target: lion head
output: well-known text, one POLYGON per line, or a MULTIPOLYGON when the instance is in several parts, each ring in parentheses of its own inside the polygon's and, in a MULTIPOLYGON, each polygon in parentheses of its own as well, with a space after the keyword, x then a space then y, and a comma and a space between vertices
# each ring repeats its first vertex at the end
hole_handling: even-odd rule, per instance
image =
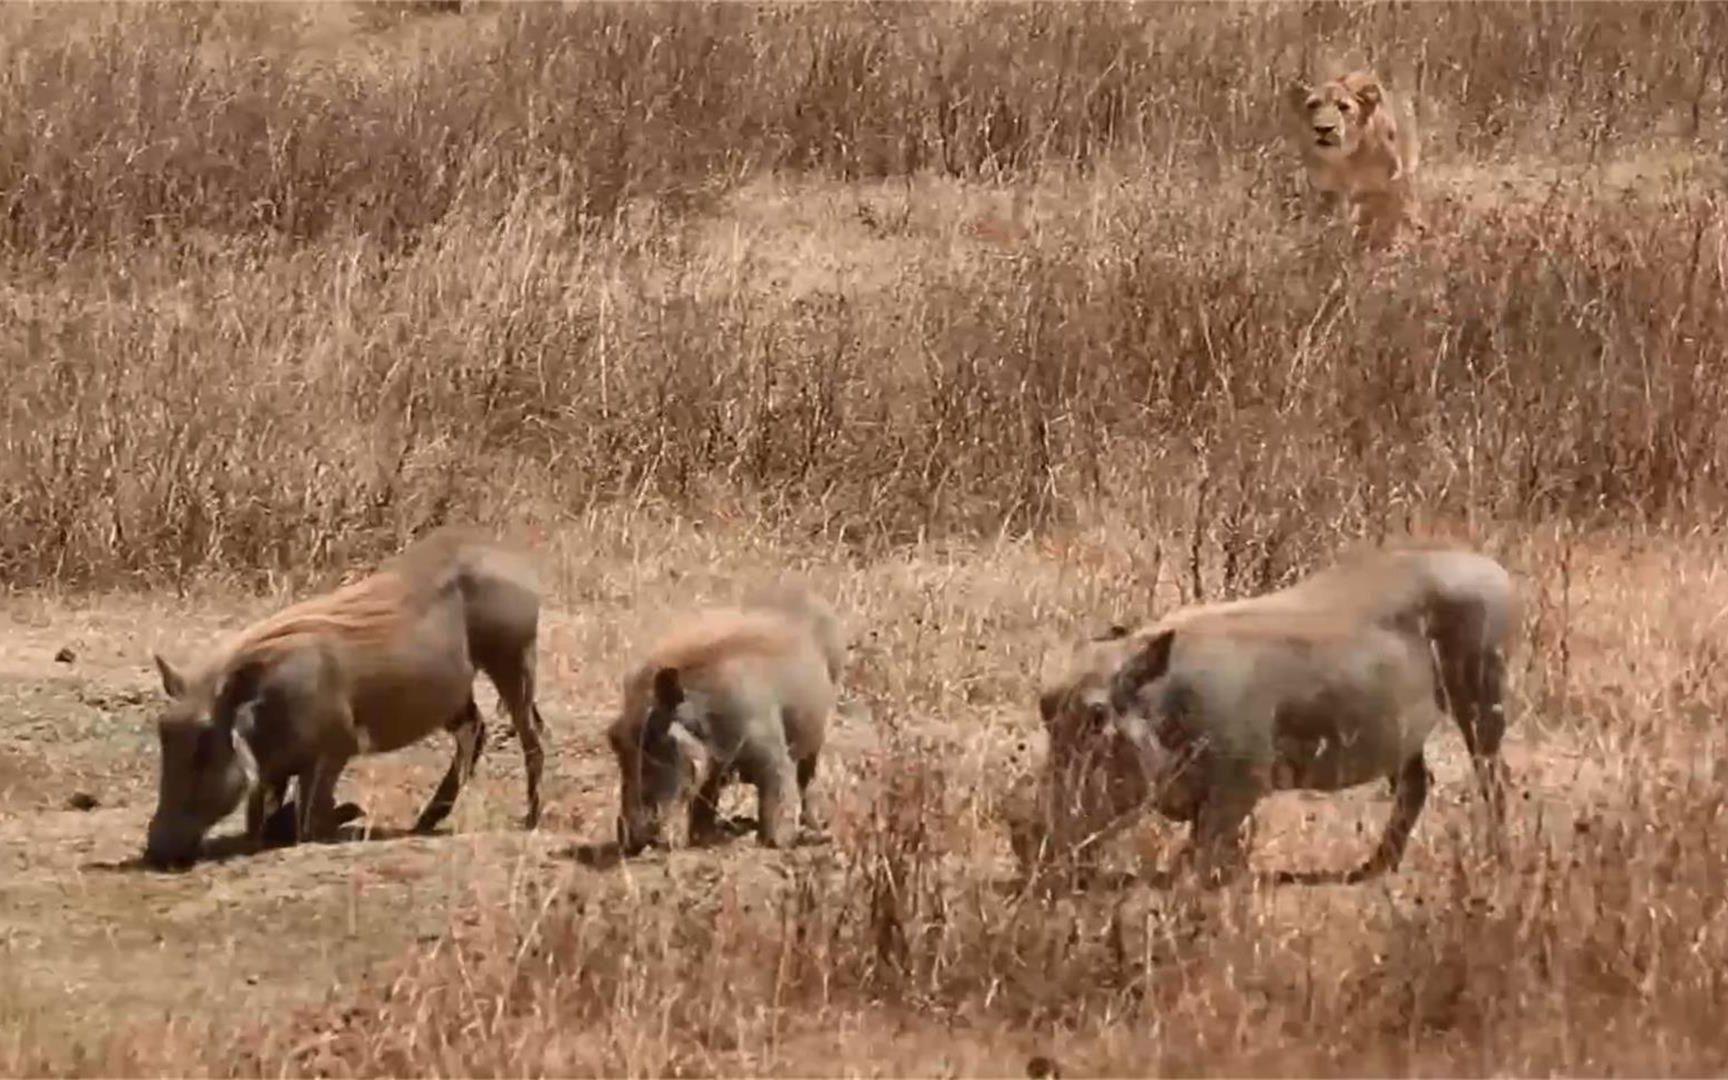
POLYGON ((1356 71, 1313 87, 1296 86, 1291 94, 1307 128, 1307 136, 1315 154, 1330 159, 1348 159, 1360 153, 1364 137, 1375 128, 1384 128, 1386 120, 1381 110, 1385 94, 1376 77, 1368 72, 1356 71))
POLYGON ((1298 84, 1291 88, 1290 98, 1296 122, 1292 129, 1311 186, 1328 205, 1342 197, 1354 207, 1359 230, 1372 240, 1384 240, 1405 223, 1421 229, 1411 181, 1419 160, 1413 118, 1399 116, 1398 103, 1373 73, 1359 70, 1314 85, 1298 84))

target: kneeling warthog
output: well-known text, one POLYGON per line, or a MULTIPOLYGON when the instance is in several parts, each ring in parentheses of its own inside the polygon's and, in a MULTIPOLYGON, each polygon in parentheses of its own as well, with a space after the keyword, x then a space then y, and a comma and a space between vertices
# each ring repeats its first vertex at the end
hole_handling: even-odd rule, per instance
POLYGON ((709 842, 720 833, 717 810, 721 790, 736 777, 758 789, 758 839, 768 847, 788 847, 796 841, 800 811, 804 827, 814 834, 825 829, 824 814, 813 785, 844 662, 844 648, 836 616, 824 603, 800 589, 786 588, 756 595, 739 608, 700 612, 662 638, 624 681, 622 710, 607 732, 621 778, 617 839, 621 850, 629 856, 662 839, 666 811, 696 787, 689 806, 689 839, 696 844, 709 842))
POLYGON ((163 759, 158 804, 149 826, 145 857, 152 866, 185 864, 195 859, 207 831, 245 799, 248 837, 260 844, 292 778, 299 784, 295 829, 301 838, 323 837, 339 823, 333 797, 338 778, 352 756, 398 750, 438 730, 450 730, 457 744, 453 762, 414 828, 428 832, 444 820, 481 753, 485 728, 471 692, 477 667, 494 683, 522 745, 527 770, 527 828, 538 825, 545 728, 534 699, 539 597, 537 575, 525 555, 464 530, 445 528, 426 537, 356 583, 290 607, 245 629, 193 674, 184 674, 158 655, 156 661, 170 705, 157 722, 163 759))
POLYGON ((1355 555, 1284 590, 1243 600, 1185 608, 1133 633, 1121 630, 1085 646, 1080 661, 1047 685, 1040 704, 1051 746, 1037 820, 1015 822, 1015 845, 1024 862, 1041 844, 1047 852, 1079 853, 1129 822, 1148 800, 1167 816, 1193 823, 1189 854, 1218 870, 1221 853, 1264 792, 1285 789, 1339 790, 1384 776, 1391 780, 1397 801, 1374 857, 1343 879, 1355 881, 1396 868, 1425 801, 1429 778, 1422 746, 1441 715, 1452 715, 1470 752, 1498 847, 1504 832, 1504 653, 1517 610, 1511 578, 1497 562, 1481 554, 1452 548, 1409 546, 1355 555))

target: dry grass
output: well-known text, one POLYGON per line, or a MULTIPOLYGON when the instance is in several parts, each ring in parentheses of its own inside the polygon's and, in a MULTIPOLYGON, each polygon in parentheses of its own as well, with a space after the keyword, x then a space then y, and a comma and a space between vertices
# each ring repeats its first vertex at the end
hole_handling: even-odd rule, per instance
MULTIPOLYGON (((14 6, 0 22, 0 583, 19 605, 75 596, 120 613, 125 592, 304 591, 452 518, 533 530, 557 570, 544 667, 570 743, 587 746, 642 608, 713 593, 740 571, 799 566, 855 619, 852 690, 874 710, 875 745, 839 754, 837 844, 779 859, 741 849, 579 877, 492 866, 505 901, 468 904, 441 935, 363 986, 342 980, 335 1003, 66 1032, 40 1016, 0 1025, 0 1070, 13 1073, 1018 1073, 1032 1053, 1054 1054, 1068 1073, 1721 1073, 1725 862, 1715 723, 1728 699, 1722 656, 1728 333, 1728 11, 1714 5, 462 5, 14 6), (1460 816, 1432 804, 1404 873, 1379 887, 1176 896, 1139 890, 1045 901, 1007 893, 998 801, 1031 755, 1036 665, 1067 639, 1181 600, 1281 585, 1344 543, 1412 530, 1467 535, 1513 564, 1531 587, 1516 684, 1530 792, 1510 872, 1481 869, 1460 816), (1286 79, 1329 58, 1366 60, 1419 93, 1433 236, 1383 257, 1355 258, 1344 238, 1299 217, 1297 169, 1275 114, 1286 79)), ((0 746, 0 808, 50 788, 40 761, 0 746)), ((1362 838, 1330 845, 1272 831, 1267 860, 1346 858, 1362 838)), ((610 790, 593 790, 569 820, 596 837, 610 790)))

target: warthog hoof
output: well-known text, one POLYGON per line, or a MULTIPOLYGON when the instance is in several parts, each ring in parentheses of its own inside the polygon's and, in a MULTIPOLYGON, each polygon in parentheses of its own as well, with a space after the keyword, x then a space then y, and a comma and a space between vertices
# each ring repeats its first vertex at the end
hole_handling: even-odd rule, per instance
POLYGON ((1028 1079, 1033 1080, 1060 1080, 1061 1074, 1059 1065, 1053 1058, 1042 1055, 1037 1055, 1029 1059, 1026 1066, 1028 1079))
MULTIPOLYGON (((263 847, 272 848, 295 845, 300 839, 297 817, 297 803, 293 800, 287 800, 267 819, 263 832, 263 847)), ((337 805, 332 812, 327 826, 332 831, 365 816, 364 809, 352 801, 337 805)))
POLYGON ((692 829, 688 836, 688 843, 694 847, 707 847, 725 843, 753 833, 757 830, 757 820, 748 816, 736 815, 725 817, 716 817, 712 824, 705 828, 692 829))

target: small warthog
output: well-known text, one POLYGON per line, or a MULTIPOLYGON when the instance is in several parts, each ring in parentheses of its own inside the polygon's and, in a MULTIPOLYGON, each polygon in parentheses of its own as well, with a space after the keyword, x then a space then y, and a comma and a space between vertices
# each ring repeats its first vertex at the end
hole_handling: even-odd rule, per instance
POLYGON ((1356 555, 1281 591, 1243 600, 1184 608, 1133 634, 1121 630, 1083 647, 1079 661, 1047 685, 1039 703, 1051 745, 1039 822, 1016 821, 1015 847, 1026 860, 1042 830, 1046 852, 1076 853, 1131 820, 1146 799, 1171 816, 1195 823, 1195 848, 1211 862, 1225 833, 1234 831, 1263 792, 1287 788, 1338 790, 1382 776, 1391 778, 1397 803, 1379 850, 1349 881, 1395 868, 1425 800, 1428 778, 1421 745, 1439 716, 1450 713, 1464 734, 1498 845, 1504 830, 1504 653, 1516 613, 1511 577, 1497 562, 1473 551, 1414 545, 1356 555))
POLYGON ((157 722, 163 763, 157 807, 149 825, 145 857, 152 866, 184 864, 196 858, 207 831, 246 798, 247 834, 257 844, 282 803, 290 778, 299 783, 295 830, 302 839, 325 836, 340 823, 333 799, 337 780, 352 756, 396 750, 445 729, 457 739, 455 758, 414 828, 429 832, 447 817, 484 744, 484 724, 471 692, 477 669, 485 672, 501 696, 523 748, 527 777, 527 828, 539 824, 545 727, 534 700, 539 593, 536 571, 526 556, 466 530, 444 528, 408 547, 373 574, 334 592, 299 603, 244 629, 194 674, 184 674, 158 655, 156 661, 170 705, 157 722))
POLYGON ((1150 792, 1138 750, 1119 737, 1110 723, 1109 692, 1114 673, 1131 657, 1134 645, 1126 628, 1116 626, 1098 638, 1082 643, 1059 669, 1045 671, 1038 707, 1048 741, 1043 772, 1026 776, 1006 805, 1012 847, 1023 868, 1043 860, 1039 857, 1061 855, 1083 876, 1093 870, 1103 839, 1138 816, 1150 792))
POLYGON ((783 588, 749 597, 741 608, 702 611, 661 639, 624 681, 622 710, 607 732, 622 780, 616 838, 623 853, 632 856, 650 844, 663 842, 665 812, 696 787, 689 809, 689 839, 696 844, 711 842, 720 832, 717 801, 724 787, 737 777, 758 789, 758 837, 765 846, 788 847, 797 839, 800 810, 804 828, 814 835, 825 828, 824 813, 813 785, 844 662, 844 645, 834 612, 802 589, 783 588))

